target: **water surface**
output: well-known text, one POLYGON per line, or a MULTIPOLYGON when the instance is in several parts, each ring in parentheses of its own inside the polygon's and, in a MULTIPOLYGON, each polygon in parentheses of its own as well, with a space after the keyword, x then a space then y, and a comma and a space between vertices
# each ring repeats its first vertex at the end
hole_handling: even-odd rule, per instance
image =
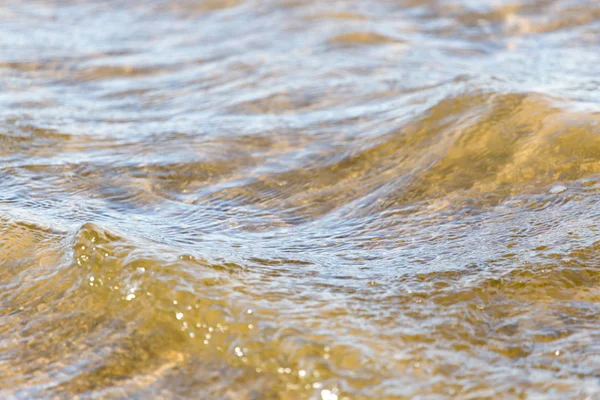
POLYGON ((595 398, 600 395, 600 95, 600 2, 589 0, 368 0, 310 1, 278 0, 154 0, 141 2, 31 0, 0 3, 0 398, 43 398, 370 399, 595 398))

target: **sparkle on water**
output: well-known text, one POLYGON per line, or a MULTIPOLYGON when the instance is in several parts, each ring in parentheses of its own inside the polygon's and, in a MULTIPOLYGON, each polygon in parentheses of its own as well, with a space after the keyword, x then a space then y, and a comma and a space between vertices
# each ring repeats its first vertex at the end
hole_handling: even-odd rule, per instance
POLYGON ((600 2, 593 0, 341 0, 337 1, 255 0, 160 0, 111 2, 96 0, 13 0, 0 4, 0 398, 113 398, 312 399, 331 400, 429 398, 594 398, 600 396, 600 105, 600 2))

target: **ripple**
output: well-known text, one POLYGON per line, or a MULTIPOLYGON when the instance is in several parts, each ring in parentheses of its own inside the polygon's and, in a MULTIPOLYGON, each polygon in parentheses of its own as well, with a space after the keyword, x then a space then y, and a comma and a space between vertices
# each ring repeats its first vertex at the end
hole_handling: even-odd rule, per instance
POLYGON ((501 397, 592 398, 598 395, 598 239, 600 155, 597 81, 598 7, 587 0, 527 2, 342 0, 331 4, 294 1, 152 1, 118 6, 93 0, 80 2, 35 0, 0 5, 0 86, 0 397, 165 398, 282 399, 492 398, 501 397))

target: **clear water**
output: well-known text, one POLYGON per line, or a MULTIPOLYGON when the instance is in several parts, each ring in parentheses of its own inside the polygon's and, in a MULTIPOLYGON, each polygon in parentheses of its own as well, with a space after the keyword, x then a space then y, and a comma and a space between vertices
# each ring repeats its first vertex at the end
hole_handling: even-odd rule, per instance
POLYGON ((374 399, 595 398, 600 396, 600 203, 600 2, 581 0, 369 0, 309 1, 261 0, 152 0, 141 2, 26 0, 0 3, 0 398, 39 398, 374 399))

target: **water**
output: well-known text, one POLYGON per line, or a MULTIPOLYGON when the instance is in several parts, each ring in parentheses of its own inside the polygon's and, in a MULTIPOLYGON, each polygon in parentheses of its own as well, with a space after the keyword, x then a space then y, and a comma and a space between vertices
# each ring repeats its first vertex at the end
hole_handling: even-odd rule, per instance
POLYGON ((0 398, 199 398, 234 399, 597 398, 600 394, 600 235, 597 224, 600 219, 600 3, 589 0, 342 0, 338 1, 248 0, 157 0, 133 2, 27 0, 1 2, 0 13, 0 398))

